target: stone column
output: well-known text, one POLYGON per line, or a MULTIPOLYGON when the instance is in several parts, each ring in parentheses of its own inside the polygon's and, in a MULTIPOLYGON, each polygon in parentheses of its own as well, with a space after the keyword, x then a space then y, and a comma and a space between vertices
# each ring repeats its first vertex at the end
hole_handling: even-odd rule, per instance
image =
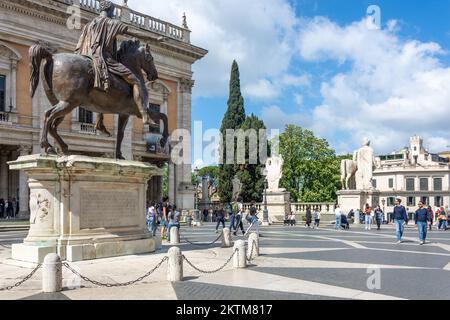
POLYGON ((0 153, 0 198, 2 198, 6 201, 8 197, 8 167, 7 163, 9 154, 10 152, 6 150, 1 150, 0 153))
MULTIPOLYGON (((29 217, 29 192, 28 179, 26 173, 22 170, 20 170, 19 175, 19 210, 20 208, 19 214, 19 218, 24 219, 29 217)), ((19 147, 19 155, 24 156, 29 155, 33 147, 24 145, 19 147)))
MULTIPOLYGON (((17 70, 17 60, 13 59, 11 61, 11 82, 10 87, 11 93, 10 98, 12 106, 14 106, 13 112, 17 112, 16 95, 16 90, 17 70)), ((7 101, 8 105, 10 101, 7 101)))

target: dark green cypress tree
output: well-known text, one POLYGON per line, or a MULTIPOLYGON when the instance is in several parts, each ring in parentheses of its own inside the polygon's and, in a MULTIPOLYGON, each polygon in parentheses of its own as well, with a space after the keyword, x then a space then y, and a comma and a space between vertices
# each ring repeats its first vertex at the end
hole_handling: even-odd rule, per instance
POLYGON ((220 169, 218 191, 220 197, 223 202, 231 202, 233 195, 232 193, 233 189, 232 181, 235 175, 235 168, 234 164, 227 164, 226 161, 227 157, 226 150, 226 129, 239 129, 246 119, 244 104, 244 99, 241 92, 239 67, 235 59, 232 64, 229 91, 228 108, 224 116, 221 127, 221 132, 223 136, 221 147, 224 163, 220 165, 220 169))

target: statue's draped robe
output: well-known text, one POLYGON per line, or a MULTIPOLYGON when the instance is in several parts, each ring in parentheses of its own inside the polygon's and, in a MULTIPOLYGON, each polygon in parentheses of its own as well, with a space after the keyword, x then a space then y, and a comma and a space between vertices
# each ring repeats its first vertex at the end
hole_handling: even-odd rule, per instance
POLYGON ((84 27, 78 44, 75 53, 87 56, 92 58, 95 77, 94 87, 108 92, 110 86, 109 73, 124 77, 132 73, 129 69, 117 61, 117 36, 126 32, 127 26, 120 21, 106 17, 98 17, 84 27))
POLYGON ((354 158, 354 161, 356 161, 357 167, 356 177, 357 189, 360 190, 369 190, 373 187, 372 184, 373 175, 374 157, 374 153, 372 148, 365 146, 356 151, 354 158))

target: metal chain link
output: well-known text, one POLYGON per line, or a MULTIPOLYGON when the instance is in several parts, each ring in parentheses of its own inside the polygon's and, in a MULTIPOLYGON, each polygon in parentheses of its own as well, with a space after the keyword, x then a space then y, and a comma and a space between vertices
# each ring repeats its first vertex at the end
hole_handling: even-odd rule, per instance
POLYGON ((196 243, 192 242, 186 238, 181 238, 181 240, 184 240, 188 243, 192 245, 199 246, 209 246, 215 244, 220 238, 221 240, 221 238, 223 234, 223 232, 221 232, 219 236, 212 242, 208 243, 196 243))
POLYGON ((211 274, 216 273, 224 269, 231 261, 238 251, 238 249, 235 249, 235 250, 228 260, 225 263, 225 264, 218 268, 214 270, 203 270, 193 265, 194 264, 185 257, 187 256, 182 255, 183 258, 192 268, 201 273, 207 274, 211 274))
POLYGON ((1 288, 0 287, 0 291, 2 291, 11 290, 20 286, 34 276, 35 273, 41 268, 42 264, 38 264, 29 274, 20 281, 16 283, 13 285, 1 288))
POLYGON ((154 272, 160 267, 161 267, 163 263, 167 261, 169 259, 166 255, 161 261, 161 262, 148 272, 144 275, 135 280, 126 282, 124 283, 117 283, 113 284, 109 283, 104 283, 90 279, 87 277, 82 275, 77 271, 72 268, 68 263, 63 263, 64 268, 65 267, 73 273, 78 276, 85 281, 93 284, 99 286, 111 288, 109 287, 123 287, 135 284, 143 280, 149 276, 154 272))

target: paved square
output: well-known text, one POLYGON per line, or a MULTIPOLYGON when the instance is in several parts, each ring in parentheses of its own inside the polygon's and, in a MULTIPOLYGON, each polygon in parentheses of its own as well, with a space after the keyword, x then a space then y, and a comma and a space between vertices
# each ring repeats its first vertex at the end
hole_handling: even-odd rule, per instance
MULTIPOLYGON (((206 300, 248 299, 252 300, 265 299, 271 300, 286 299, 298 300, 319 299, 439 299, 450 295, 450 232, 431 231, 428 236, 429 243, 421 247, 418 242, 417 231, 412 225, 406 228, 403 244, 396 244, 395 233, 392 224, 379 231, 364 231, 361 226, 353 227, 348 231, 334 231, 330 225, 317 230, 294 227, 273 226, 261 229, 260 254, 247 269, 233 270, 231 262, 222 271, 212 274, 203 274, 193 269, 185 263, 184 268, 185 281, 172 284, 166 281, 167 265, 164 265, 148 278, 137 284, 121 288, 98 287, 73 276, 68 270, 64 269, 64 291, 57 295, 40 295, 40 272, 22 286, 11 291, 0 291, 0 299, 183 299, 206 300), (373 289, 374 277, 379 274, 379 288, 373 289)), ((166 254, 170 246, 166 244, 155 254, 130 256, 72 263, 82 274, 96 280, 111 283, 124 282, 138 278, 156 265, 166 254)), ((209 224, 199 228, 182 228, 182 239, 181 250, 198 268, 212 270, 222 265, 232 255, 232 248, 220 248, 220 241, 212 245, 200 245, 218 238, 213 226, 209 224), (198 245, 188 244, 186 239, 198 245)), ((0 287, 13 284, 33 269, 31 264, 17 262, 9 259, 10 243, 19 242, 27 233, 23 231, 0 232, 0 287)))

